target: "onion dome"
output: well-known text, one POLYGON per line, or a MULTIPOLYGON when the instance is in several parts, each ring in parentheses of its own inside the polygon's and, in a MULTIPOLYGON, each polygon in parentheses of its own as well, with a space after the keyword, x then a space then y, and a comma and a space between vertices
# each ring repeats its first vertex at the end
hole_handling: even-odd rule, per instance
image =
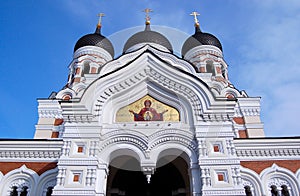
MULTIPOLYGON (((167 38, 163 35, 155 31, 152 31, 150 27, 150 18, 147 14, 145 25, 145 30, 137 33, 133 35, 129 38, 125 44, 123 49, 123 53, 124 53, 130 48, 135 45, 145 43, 143 44, 152 43, 157 44, 162 46, 171 52, 173 52, 173 49, 171 44, 167 38)), ((147 13, 147 8, 145 12, 147 13)))
POLYGON ((218 48, 222 51, 222 46, 220 42, 214 35, 207 33, 203 33, 200 29, 198 20, 195 20, 195 33, 186 40, 183 45, 181 53, 184 57, 186 53, 193 48, 202 45, 209 45, 214 46, 218 48))
POLYGON ((114 56, 114 49, 112 44, 109 39, 108 40, 105 36, 101 35, 101 25, 100 21, 97 25, 95 32, 96 33, 85 35, 79 39, 75 45, 74 50, 74 52, 78 49, 85 46, 94 46, 99 47, 103 49, 109 53, 113 58, 114 56))

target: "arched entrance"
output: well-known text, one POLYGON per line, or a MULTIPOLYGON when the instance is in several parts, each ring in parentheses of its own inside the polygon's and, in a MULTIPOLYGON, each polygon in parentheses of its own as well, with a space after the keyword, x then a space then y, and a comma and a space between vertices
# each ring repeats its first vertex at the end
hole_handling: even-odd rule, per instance
MULTIPOLYGON (((190 194, 189 188, 190 186, 188 174, 188 167, 186 163, 183 158, 178 157, 171 160, 169 159, 161 158, 158 162, 158 167, 153 175, 152 175, 150 183, 147 183, 146 177, 141 170, 137 170, 129 170, 117 168, 112 165, 111 164, 109 168, 110 170, 107 183, 107 196, 122 196, 120 195, 129 196, 189 196, 190 194)), ((135 165, 139 162, 133 158, 128 159, 127 165, 130 163, 135 165)))

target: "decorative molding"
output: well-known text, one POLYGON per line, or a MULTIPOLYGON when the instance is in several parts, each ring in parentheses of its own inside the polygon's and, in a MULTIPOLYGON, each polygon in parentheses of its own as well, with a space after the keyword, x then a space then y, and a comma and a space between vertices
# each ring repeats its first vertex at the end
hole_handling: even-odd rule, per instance
POLYGON ((266 139, 260 139, 251 138, 247 139, 244 139, 234 140, 236 151, 237 156, 243 160, 266 160, 266 159, 270 160, 274 159, 279 160, 289 158, 295 159, 299 159, 300 155, 300 150, 299 145, 300 139, 296 139, 296 138, 292 140, 290 139, 272 139, 274 140, 266 139))
POLYGON ((98 164, 98 160, 93 159, 89 158, 84 159, 76 158, 72 158, 68 159, 64 158, 65 159, 61 158, 59 161, 58 165, 61 166, 94 166, 98 164))
POLYGON ((39 118, 52 118, 61 119, 63 118, 62 114, 62 110, 58 100, 46 99, 48 100, 40 99, 38 101, 39 105, 38 106, 38 110, 39 118))
POLYGON ((102 58, 108 61, 112 60, 112 56, 105 50, 99 47, 93 46, 85 46, 78 49, 74 52, 73 59, 75 59, 79 58, 84 55, 98 56, 96 57, 101 58, 102 58))
POLYGON ((224 190, 224 187, 223 190, 203 190, 202 192, 202 196, 234 196, 232 195, 237 196, 244 196, 245 194, 244 190, 240 188, 237 190, 231 189, 233 190, 224 190))
POLYGON ((199 164, 202 165, 238 165, 240 164, 240 160, 238 159, 228 159, 228 157, 223 157, 222 159, 218 158, 209 158, 209 157, 204 159, 204 158, 199 160, 199 164))
POLYGON ((33 141, 20 140, 17 140, 13 141, 0 141, 0 161, 38 161, 36 160, 43 161, 56 161, 60 158, 61 152, 62 142, 61 140, 49 141, 37 141, 31 140, 33 141))
POLYGON ((100 151, 103 151, 107 146, 111 145, 115 145, 119 143, 135 145, 139 149, 146 154, 153 149, 160 145, 171 143, 175 144, 179 144, 185 146, 189 148, 193 151, 197 151, 198 147, 197 142, 193 139, 193 135, 188 132, 182 130, 170 129, 163 129, 165 130, 158 131, 148 137, 144 136, 138 136, 135 131, 128 130, 124 130, 120 131, 118 130, 109 132, 109 133, 103 136, 103 138, 107 138, 100 145, 100 151))

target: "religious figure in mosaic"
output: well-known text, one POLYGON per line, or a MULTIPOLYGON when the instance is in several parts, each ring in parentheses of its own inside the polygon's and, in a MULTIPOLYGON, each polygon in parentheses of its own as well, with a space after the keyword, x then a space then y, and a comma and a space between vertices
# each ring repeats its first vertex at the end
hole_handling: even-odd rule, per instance
POLYGON ((167 112, 169 110, 164 110, 163 112, 159 113, 153 108, 151 106, 151 101, 147 99, 147 100, 144 101, 144 108, 141 109, 139 113, 135 113, 133 110, 129 110, 134 116, 134 121, 163 121, 163 114, 167 112))

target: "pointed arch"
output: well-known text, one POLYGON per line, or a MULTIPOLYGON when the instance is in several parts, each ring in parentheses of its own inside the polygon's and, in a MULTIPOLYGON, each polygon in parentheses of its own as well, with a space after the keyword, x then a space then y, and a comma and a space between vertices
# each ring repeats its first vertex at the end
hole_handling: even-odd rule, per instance
POLYGON ((105 106, 110 106, 114 103, 118 103, 118 101, 130 99, 133 97, 137 100, 137 94, 140 99, 143 95, 150 94, 153 96, 161 95, 161 98, 168 100, 172 100, 170 104, 178 105, 183 104, 183 107, 187 107, 187 110, 192 112, 192 117, 194 121, 202 119, 205 113, 208 115, 214 113, 222 114, 224 118, 233 115, 234 105, 235 105, 234 101, 229 101, 224 98, 217 101, 210 89, 205 83, 194 75, 177 68, 160 59, 149 52, 145 52, 128 64, 122 66, 106 75, 102 76, 88 87, 84 93, 80 102, 85 105, 87 109, 91 111, 96 116, 104 116, 105 106))
POLYGON ((296 176, 299 182, 300 182, 300 169, 298 169, 296 173, 296 176))
POLYGON ((260 176, 263 186, 264 184, 263 189, 265 193, 269 193, 271 190, 271 186, 275 186, 280 190, 282 185, 286 185, 290 191, 291 195, 298 195, 300 189, 299 188, 299 184, 296 177, 294 173, 289 170, 285 168, 280 167, 276 164, 275 163, 270 167, 265 169, 261 172, 260 176))
POLYGON ((3 174, 0 170, 0 181, 1 183, 3 176, 3 174))
POLYGON ((49 170, 40 175, 39 178, 36 190, 36 195, 46 196, 47 191, 49 187, 54 187, 56 184, 56 179, 58 172, 58 168, 54 168, 54 169, 49 170))
POLYGON ((121 137, 117 135, 113 138, 110 138, 106 140, 101 144, 101 148, 98 156, 103 162, 104 163, 108 165, 113 159, 119 156, 123 155, 127 155, 132 157, 141 162, 146 159, 145 149, 142 149, 140 145, 138 140, 135 140, 131 137, 127 137, 125 136, 121 137))
POLYGON ((249 186, 251 191, 253 195, 263 195, 263 191, 262 186, 263 186, 260 178, 258 174, 252 170, 249 169, 242 166, 241 165, 240 169, 242 181, 243 187, 249 186))
POLYGON ((11 171, 9 172, 3 177, 2 182, 0 185, 0 190, 9 195, 9 194, 12 189, 12 187, 22 188, 23 187, 27 187, 28 189, 28 193, 35 193, 35 188, 38 181, 39 176, 38 175, 35 171, 32 170, 27 168, 26 165, 24 165, 19 168, 11 171))

